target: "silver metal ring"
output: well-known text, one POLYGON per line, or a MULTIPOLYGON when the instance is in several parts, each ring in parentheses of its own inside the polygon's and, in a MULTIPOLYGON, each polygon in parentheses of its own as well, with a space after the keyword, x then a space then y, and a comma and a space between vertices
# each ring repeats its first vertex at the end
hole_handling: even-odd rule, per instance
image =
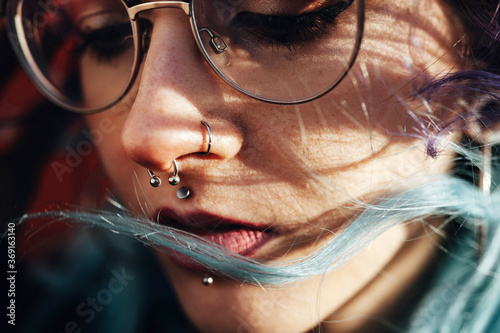
MULTIPOLYGON (((179 184, 180 180, 180 178, 178 175, 178 166, 176 160, 174 159, 172 163, 174 168, 174 170, 173 174, 169 177, 168 181, 170 185, 174 186, 179 184)), ((147 169, 148 174, 150 177, 150 185, 154 187, 159 187, 161 184, 161 178, 153 173, 153 171, 149 169, 147 169)))
POLYGON ((212 141, 212 132, 210 127, 205 121, 201 121, 202 124, 206 126, 208 133, 208 144, 207 151, 201 154, 204 156, 206 156, 210 154, 211 147, 212 141))

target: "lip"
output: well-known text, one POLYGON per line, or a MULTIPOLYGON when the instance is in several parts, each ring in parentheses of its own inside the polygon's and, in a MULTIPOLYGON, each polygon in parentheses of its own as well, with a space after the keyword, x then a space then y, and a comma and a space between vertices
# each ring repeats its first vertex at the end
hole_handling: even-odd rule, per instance
MULTIPOLYGON (((260 248, 268 242, 272 236, 272 231, 269 226, 250 222, 231 219, 208 213, 200 212, 193 212, 185 215, 181 215, 170 209, 166 208, 161 208, 156 212, 157 220, 160 224, 189 232, 205 239, 215 244, 223 247, 239 255, 250 257, 260 248)), ((177 254, 171 258, 176 263, 181 266, 194 270, 200 270, 200 267, 184 256, 177 254)))

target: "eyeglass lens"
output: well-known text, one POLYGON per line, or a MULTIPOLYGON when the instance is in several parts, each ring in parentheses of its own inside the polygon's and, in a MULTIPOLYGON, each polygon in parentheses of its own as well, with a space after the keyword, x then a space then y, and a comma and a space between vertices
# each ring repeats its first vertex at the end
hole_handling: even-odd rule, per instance
MULTIPOLYGON (((342 1, 334 0, 324 1, 315 6, 290 5, 282 1, 269 1, 269 6, 256 5, 260 2, 240 0, 194 0, 192 4, 193 27, 195 36, 206 59, 216 72, 233 87, 253 97, 279 102, 302 100, 321 93, 346 72, 357 44, 357 1, 352 0, 342 1)), ((135 27, 130 21, 126 6, 119 0, 16 0, 15 10, 22 24, 17 24, 18 34, 24 35, 27 47, 27 63, 30 68, 37 68, 37 81, 50 97, 72 108, 86 110, 101 109, 115 102, 124 94, 132 78, 140 43, 134 37, 135 27)))

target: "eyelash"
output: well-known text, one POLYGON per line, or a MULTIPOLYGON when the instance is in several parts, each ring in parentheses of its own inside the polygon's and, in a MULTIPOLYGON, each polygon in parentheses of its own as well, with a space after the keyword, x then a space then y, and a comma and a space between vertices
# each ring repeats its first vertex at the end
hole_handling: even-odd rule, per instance
MULTIPOLYGON (((282 46, 292 52, 296 49, 296 43, 303 44, 308 41, 320 39, 322 35, 327 33, 326 29, 333 24, 337 16, 350 7, 354 0, 348 0, 319 10, 298 15, 270 15, 248 12, 239 12, 229 24, 231 33, 235 40, 246 43, 250 41, 270 47, 282 46)), ((127 49, 128 43, 132 38, 129 22, 128 23, 114 24, 86 33, 81 34, 83 43, 76 49, 77 54, 82 54, 89 50, 99 63, 112 62, 113 58, 119 55, 127 49)))
POLYGON ((319 39, 322 35, 327 33, 326 29, 333 24, 336 17, 348 8, 352 4, 354 0, 348 0, 319 10, 298 15, 270 15, 248 12, 240 12, 236 16, 230 23, 230 29, 233 37, 237 40, 243 40, 245 43, 253 39, 259 44, 264 44, 269 47, 282 46, 292 52, 296 49, 295 45, 298 43, 302 44, 307 41, 319 39))
POLYGON ((88 50, 95 57, 99 63, 111 62, 113 58, 124 52, 128 47, 130 42, 133 38, 130 23, 113 24, 87 33, 82 33, 82 44, 76 48, 76 52, 81 55, 88 50))

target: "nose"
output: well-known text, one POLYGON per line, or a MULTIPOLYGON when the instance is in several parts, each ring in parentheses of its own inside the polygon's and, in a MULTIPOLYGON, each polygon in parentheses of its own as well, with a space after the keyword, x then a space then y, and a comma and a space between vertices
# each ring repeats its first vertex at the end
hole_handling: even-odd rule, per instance
POLYGON ((227 88, 206 63, 193 37, 189 23, 182 11, 163 8, 154 14, 154 23, 149 48, 144 60, 140 77, 137 81, 138 87, 137 94, 124 125, 121 140, 126 153, 137 163, 146 168, 156 171, 172 171, 172 160, 176 159, 184 165, 189 165, 188 161, 198 161, 207 157, 201 154, 207 152, 209 141, 208 127, 201 122, 208 123, 214 136, 211 144, 210 157, 226 161, 237 155, 242 145, 243 138, 242 131, 231 120, 230 109, 222 96, 227 88))

